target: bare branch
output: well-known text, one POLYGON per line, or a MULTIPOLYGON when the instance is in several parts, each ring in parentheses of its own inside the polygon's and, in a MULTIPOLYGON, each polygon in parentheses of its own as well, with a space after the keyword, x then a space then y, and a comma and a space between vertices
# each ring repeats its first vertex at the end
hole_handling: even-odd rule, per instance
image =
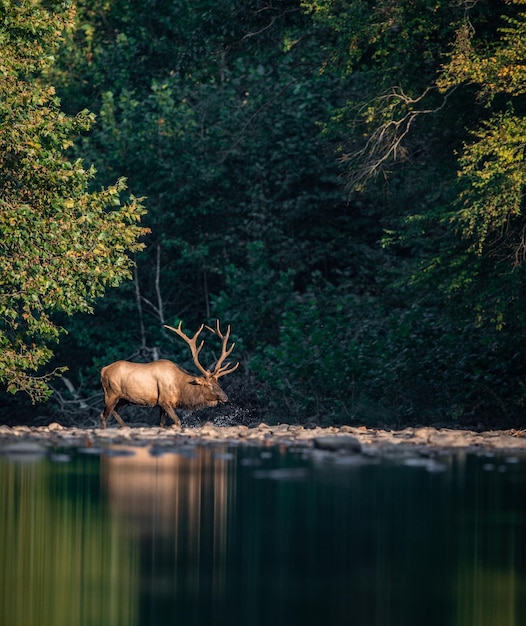
MULTIPOLYGON (((454 88, 444 95, 443 101, 438 107, 421 109, 412 108, 419 103, 428 95, 432 88, 427 88, 420 96, 412 98, 405 93, 401 87, 395 86, 374 101, 373 105, 375 109, 389 113, 389 119, 377 127, 371 134, 362 148, 341 158, 341 162, 348 164, 349 172, 349 186, 355 188, 382 172, 384 166, 388 161, 392 162, 401 160, 407 157, 407 151, 402 143, 410 131, 413 124, 420 116, 435 113, 441 110, 445 105, 454 88), (408 111, 400 117, 396 117, 400 109, 408 111)), ((359 111, 357 117, 364 117, 367 110, 371 108, 371 103, 366 103, 359 111)))
POLYGON ((161 291, 160 286, 160 281, 161 253, 161 247, 158 243, 156 250, 156 264, 155 283, 155 287, 157 298, 158 305, 157 310, 159 317, 161 323, 164 324, 164 316, 163 303, 161 291))
POLYGON ((141 303, 142 297, 140 291, 137 263, 134 263, 134 276, 135 288, 136 302, 138 313, 141 338, 141 343, 142 347, 146 347, 146 335, 144 323, 143 318, 143 312, 141 303))
MULTIPOLYGON (((237 46, 245 40, 252 37, 259 35, 268 30, 272 27, 277 20, 281 18, 287 14, 292 12, 296 12, 300 10, 299 8, 293 8, 282 11, 278 14, 271 17, 269 22, 258 30, 254 31, 248 32, 237 42, 237 46)), ((268 5, 254 12, 256 14, 266 11, 276 9, 272 5, 268 5)))
POLYGON ((66 377, 62 375, 62 380, 64 384, 74 399, 78 404, 79 408, 83 409, 87 409, 89 408, 85 401, 82 398, 79 393, 75 388, 72 382, 66 377))

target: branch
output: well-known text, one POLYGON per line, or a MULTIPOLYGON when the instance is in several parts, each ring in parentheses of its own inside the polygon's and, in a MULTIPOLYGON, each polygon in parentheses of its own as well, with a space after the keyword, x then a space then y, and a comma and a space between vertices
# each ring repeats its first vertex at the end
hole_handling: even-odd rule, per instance
MULTIPOLYGON (((449 97, 456 87, 446 93, 440 106, 434 108, 420 109, 413 109, 412 107, 422 101, 433 88, 429 87, 418 97, 412 98, 405 93, 401 87, 392 87, 387 93, 377 98, 373 108, 390 114, 390 119, 378 126, 372 133, 363 147, 357 151, 344 155, 340 162, 349 164, 349 187, 356 187, 377 176, 382 170, 384 165, 388 160, 392 162, 406 158, 407 152, 403 145, 403 141, 409 133, 414 122, 419 116, 435 113, 444 108, 449 97), (410 110, 397 120, 395 115, 400 107, 410 110)), ((365 115, 366 110, 371 109, 371 104, 367 103, 361 107, 357 117, 365 115)))
MULTIPOLYGON (((269 22, 258 30, 250 32, 248 32, 239 40, 235 43, 238 45, 247 39, 258 35, 270 29, 274 24, 277 20, 281 18, 288 13, 300 11, 296 6, 295 8, 289 9, 284 10, 278 14, 271 17, 269 22)), ((255 11, 254 14, 262 13, 263 11, 272 10, 276 8, 269 5, 267 6, 255 11)))
POLYGON ((135 287, 136 303, 138 312, 142 347, 146 347, 146 335, 144 323, 143 318, 143 312, 141 302, 144 299, 141 294, 139 280, 137 263, 135 262, 133 270, 134 272, 134 279, 135 287))
POLYGON ((89 408, 85 401, 80 397, 80 395, 70 380, 64 376, 62 376, 62 380, 68 390, 81 409, 85 409, 89 408))
POLYGON ((165 321, 164 316, 163 302, 161 290, 160 285, 160 281, 161 253, 161 247, 158 243, 156 250, 156 262, 155 285, 156 294, 157 296, 158 308, 157 308, 161 324, 164 324, 165 321))

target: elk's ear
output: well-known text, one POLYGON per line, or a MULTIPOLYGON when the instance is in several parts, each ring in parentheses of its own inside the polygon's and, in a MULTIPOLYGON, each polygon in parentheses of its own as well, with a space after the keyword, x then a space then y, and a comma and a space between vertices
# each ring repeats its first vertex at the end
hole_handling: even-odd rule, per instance
POLYGON ((196 377, 189 381, 189 384, 194 385, 203 385, 205 381, 201 378, 200 377, 196 377))

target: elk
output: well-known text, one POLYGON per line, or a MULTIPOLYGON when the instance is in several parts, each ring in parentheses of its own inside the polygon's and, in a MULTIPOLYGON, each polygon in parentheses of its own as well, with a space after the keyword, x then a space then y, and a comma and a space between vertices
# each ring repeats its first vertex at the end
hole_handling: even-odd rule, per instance
POLYGON ((101 368, 101 381, 104 392, 104 408, 100 416, 100 426, 104 429, 109 416, 113 415, 122 428, 125 424, 117 412, 118 408, 130 404, 153 407, 160 406, 160 427, 164 428, 167 414, 178 427, 181 423, 175 409, 192 410, 200 408, 216 406, 220 403, 226 403, 229 399, 218 383, 219 378, 237 369, 239 362, 233 366, 224 360, 233 352, 235 342, 229 348, 230 325, 224 335, 220 329, 220 323, 218 319, 215 328, 205 327, 222 340, 222 352, 212 371, 205 369, 199 361, 199 354, 204 344, 204 339, 197 346, 197 340, 204 327, 204 323, 191 338, 184 334, 181 321, 176 328, 166 325, 165 327, 180 336, 190 348, 194 364, 203 376, 194 376, 171 361, 163 359, 147 363, 139 363, 121 360, 101 368))

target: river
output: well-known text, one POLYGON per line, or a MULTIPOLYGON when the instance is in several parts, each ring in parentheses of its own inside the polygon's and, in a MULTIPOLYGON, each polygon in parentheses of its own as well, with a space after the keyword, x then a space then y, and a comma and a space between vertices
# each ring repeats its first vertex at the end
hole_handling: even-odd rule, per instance
POLYGON ((159 448, 146 446, 112 446, 106 450, 68 449, 37 455, 0 455, 0 625, 5 626, 311 626, 522 626, 526 620, 526 462, 517 456, 456 453, 430 459, 415 457, 395 459, 325 454, 300 448, 213 445, 159 448))

